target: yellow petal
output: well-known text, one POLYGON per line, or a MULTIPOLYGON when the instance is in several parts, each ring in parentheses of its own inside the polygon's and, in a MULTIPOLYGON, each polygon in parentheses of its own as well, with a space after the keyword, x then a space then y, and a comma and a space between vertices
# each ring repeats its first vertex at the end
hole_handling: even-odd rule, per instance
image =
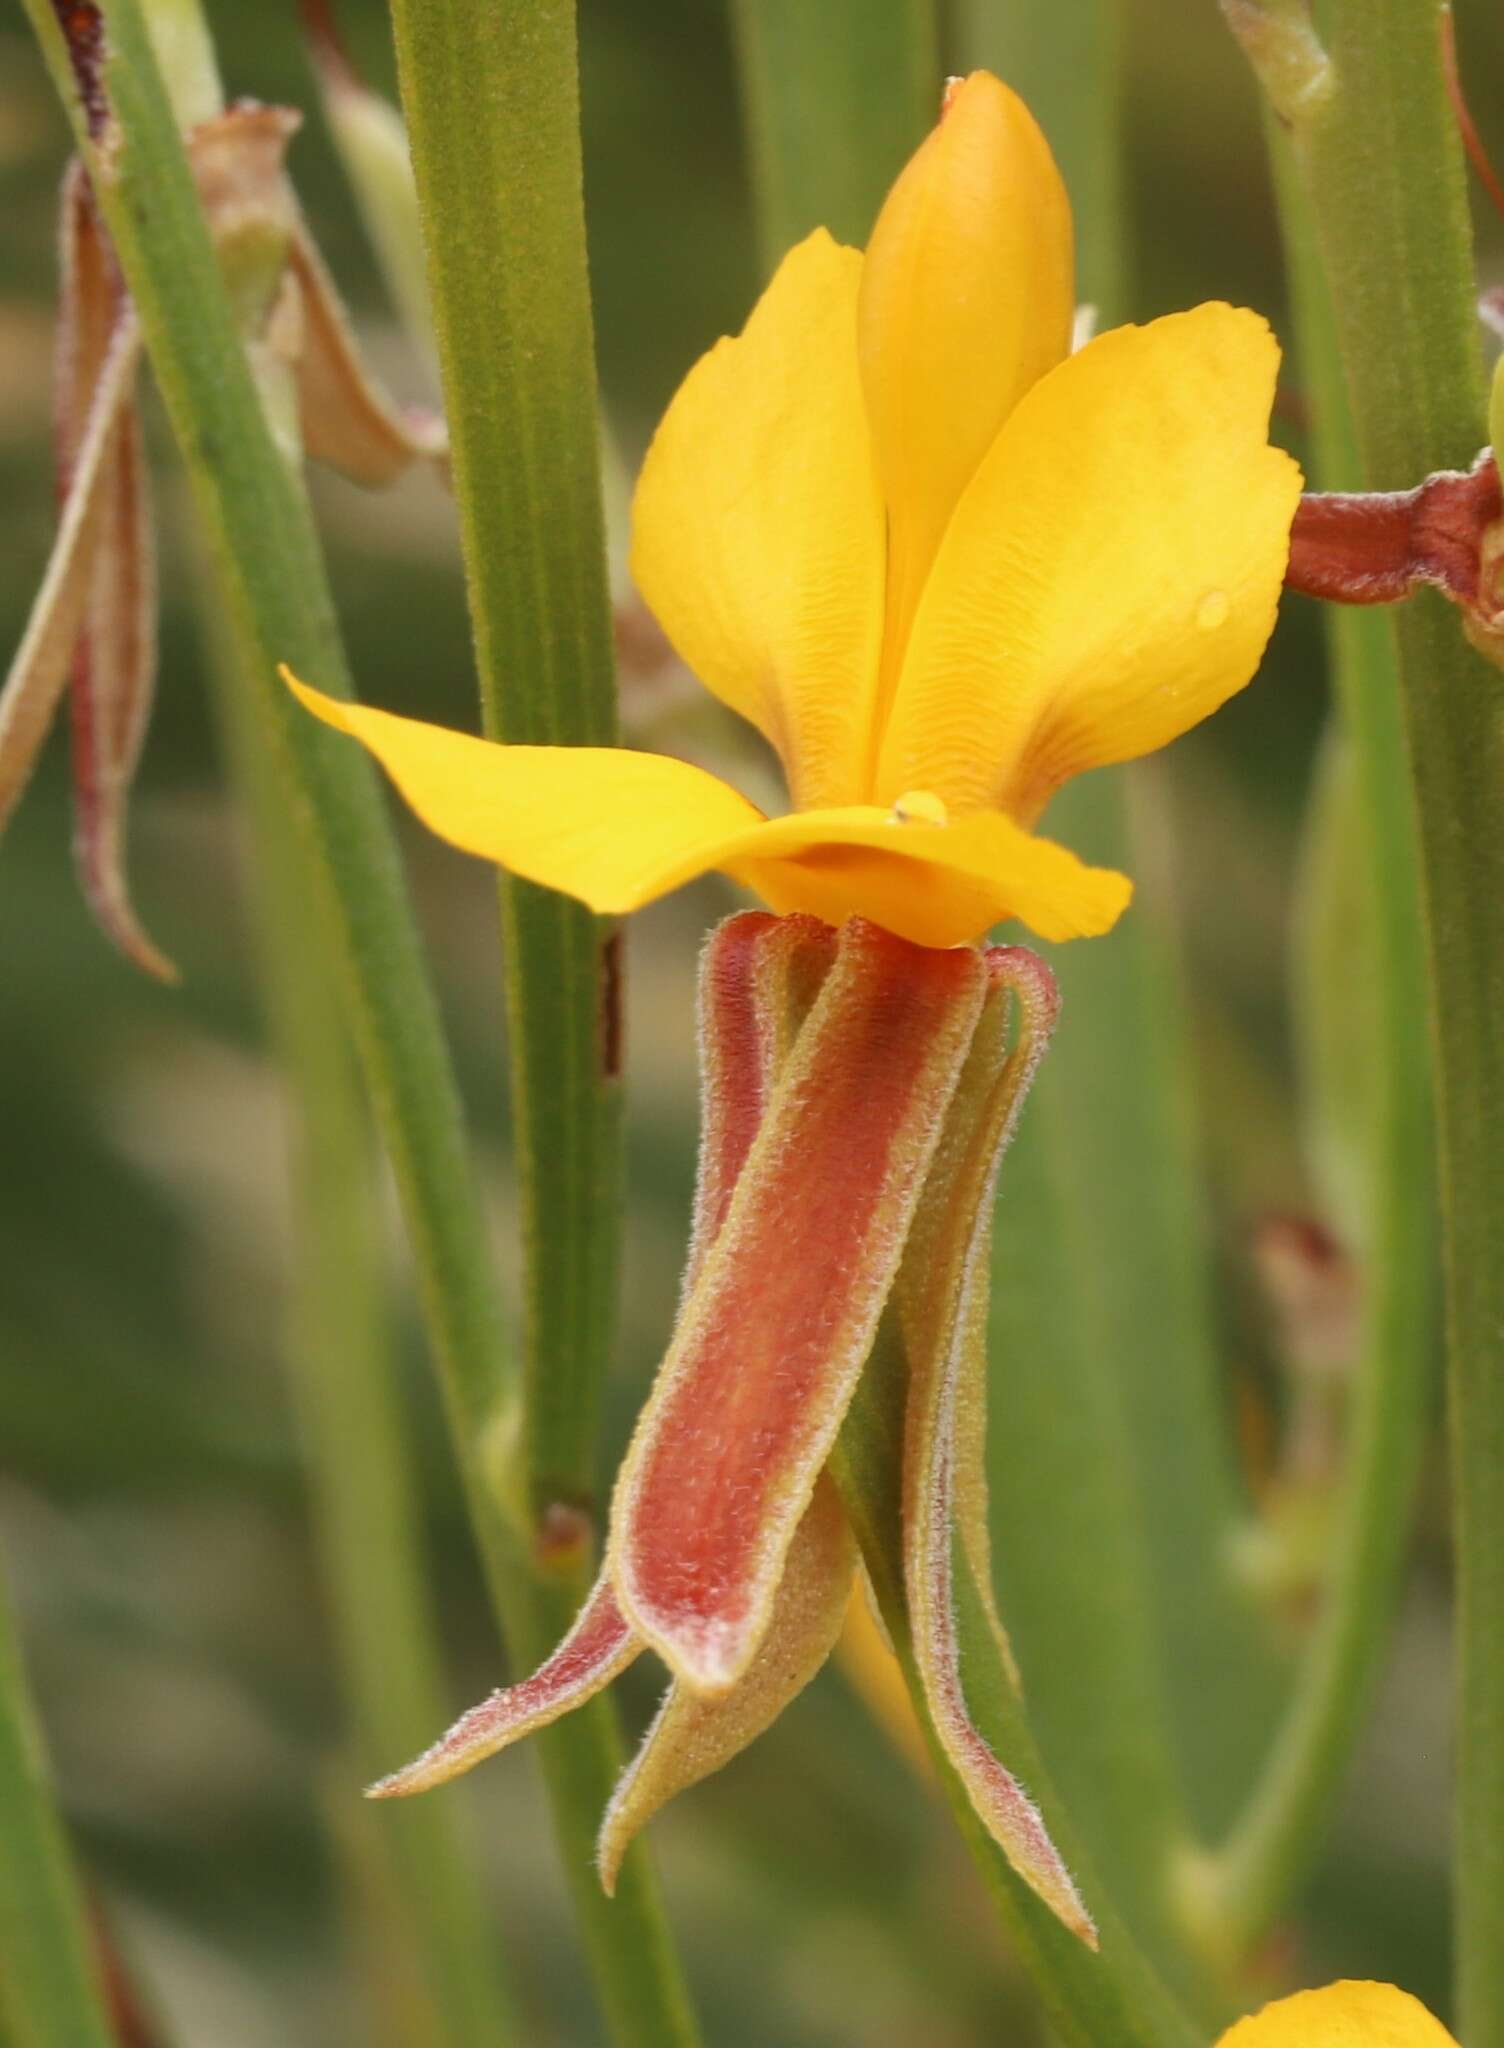
POLYGON ((1301 480, 1296 464, 1265 441, 1279 350, 1265 323, 1251 312, 1213 304, 1103 336, 1048 374, 1012 413, 956 511, 920 607, 881 757, 876 794, 885 801, 911 785, 927 786, 960 811, 995 804, 1030 822, 1060 783, 1083 769, 1136 756, 1165 744, 1215 709, 1251 678, 1273 625, 1301 480))
POLYGON ((303 703, 325 722, 357 738, 376 756, 424 824, 459 848, 500 864, 519 876, 574 896, 604 915, 631 911, 716 864, 701 853, 761 822, 761 813, 747 800, 703 770, 667 757, 614 748, 507 746, 322 695, 283 672, 303 703))
POLYGON ((1346 1981, 1299 1994, 1265 2007, 1261 2013, 1241 2020, 1223 2036, 1218 2048, 1457 2048, 1452 2036, 1410 1995, 1388 1984, 1346 1981))
POLYGON ((876 681, 883 589, 883 521, 861 394, 856 354, 856 300, 862 258, 820 231, 789 252, 738 338, 721 340, 691 371, 667 411, 646 458, 634 501, 632 568, 638 587, 684 660, 708 687, 766 734, 782 758, 795 805, 850 803, 865 794, 871 700, 876 681))
POLYGON ((943 947, 970 942, 1003 918, 1020 917, 1048 940, 1091 935, 1110 929, 1132 893, 1126 877, 1084 866, 1071 852, 991 812, 946 826, 898 819, 870 805, 835 808, 766 820, 750 802, 708 773, 678 760, 621 749, 506 746, 322 695, 283 672, 301 701, 325 722, 360 739, 379 760, 422 821, 452 844, 611 915, 631 911, 714 868, 734 876, 780 912, 805 910, 836 925, 857 914, 919 944, 943 947))
POLYGON ((1067 848, 1030 834, 998 813, 979 813, 943 827, 920 822, 896 823, 892 814, 865 806, 780 817, 720 849, 713 862, 753 889, 777 912, 801 910, 838 924, 851 915, 864 917, 917 944, 944 947, 971 942, 1003 919, 1019 917, 1044 939, 1057 940, 1101 934, 1115 923, 1133 892, 1125 876, 1085 866, 1067 848))
POLYGON ((1025 392, 1068 353, 1073 317, 1072 227, 1067 195, 1045 139, 1023 102, 995 77, 978 71, 952 93, 944 117, 899 177, 875 225, 862 277, 859 329, 863 382, 890 525, 890 560, 885 668, 894 679, 914 608, 951 512, 1007 416, 1025 392))

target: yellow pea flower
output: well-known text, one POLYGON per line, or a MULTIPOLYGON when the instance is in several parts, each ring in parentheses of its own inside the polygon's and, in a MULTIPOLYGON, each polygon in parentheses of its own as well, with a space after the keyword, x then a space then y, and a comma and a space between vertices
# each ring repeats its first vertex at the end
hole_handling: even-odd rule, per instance
POLYGON ((955 946, 1016 915, 1049 940, 1109 930, 1132 887, 1031 830, 1054 790, 1075 773, 1157 749, 1211 713, 1253 676, 1275 618, 1301 480, 1294 462, 1266 441, 1279 349, 1259 316, 1220 303, 1114 331, 1069 354, 1073 294, 1070 210, 1048 147, 1022 101, 987 72, 954 87, 944 117, 896 182, 864 256, 818 231, 787 255, 739 337, 721 340, 690 372, 658 429, 636 490, 632 565, 641 592, 691 670, 777 748, 793 809, 771 819, 723 781, 686 762, 624 749, 502 746, 295 688, 315 713, 365 742, 424 821, 458 846, 607 913, 626 913, 713 868, 734 877, 780 912, 807 911, 835 925, 858 915, 922 946, 955 946))
POLYGON ((1269 2005, 1259 2013, 1240 2020, 1222 2038, 1217 2048, 1458 2048, 1452 2036, 1413 1996, 1387 1984, 1344 1980, 1319 1990, 1303 1992, 1269 2005))

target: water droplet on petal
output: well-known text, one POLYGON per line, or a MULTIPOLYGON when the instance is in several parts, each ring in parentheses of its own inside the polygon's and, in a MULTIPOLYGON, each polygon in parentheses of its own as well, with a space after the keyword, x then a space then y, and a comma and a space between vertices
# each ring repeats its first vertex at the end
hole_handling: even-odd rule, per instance
POLYGON ((935 826, 945 826, 948 822, 948 812, 944 801, 934 793, 923 789, 904 792, 894 803, 891 814, 891 822, 898 824, 920 823, 935 826))
POLYGON ((1212 590, 1202 597, 1196 610, 1196 626, 1203 631, 1212 631, 1226 623, 1230 613, 1230 604, 1227 594, 1220 590, 1212 590))

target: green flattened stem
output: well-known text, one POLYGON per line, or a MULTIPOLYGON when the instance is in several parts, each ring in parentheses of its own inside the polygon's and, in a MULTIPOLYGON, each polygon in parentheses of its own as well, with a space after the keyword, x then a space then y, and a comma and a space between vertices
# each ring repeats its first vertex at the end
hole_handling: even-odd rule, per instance
MULTIPOLYGON (((345 696, 351 689, 306 499, 264 418, 137 0, 70 9, 71 45, 49 0, 25 3, 66 103, 146 335, 153 366, 186 462, 206 540, 229 600, 239 651, 308 859, 308 887, 341 974, 354 1032, 407 1217, 427 1320, 490 1588, 519 1662, 536 1662, 567 1629, 590 1581, 585 1541, 554 1545, 542 1566, 517 1514, 515 1385, 454 1078, 381 802, 365 763, 310 723, 276 678, 280 660, 345 696)), ((664 1926, 639 1857, 629 1858, 615 1906, 602 1899, 590 1865, 596 1820, 609 1797, 620 1756, 613 1724, 593 1708, 547 1738, 544 1757, 557 1831, 602 2000, 618 2040, 658 2048, 694 2038, 664 1926)))
MULTIPOLYGON (((1504 1609, 1504 1291, 1504 1031, 1504 950, 1499 943, 1499 905, 1504 899, 1504 701, 1497 674, 1466 643, 1456 613, 1429 591, 1407 603, 1396 617, 1401 713, 1419 829, 1419 860, 1434 1052, 1458 1591, 1457 1916, 1460 2036, 1473 2048, 1504 2045, 1504 1637, 1497 1618, 1504 1609)), ((1435 0, 1333 0, 1322 16, 1329 39, 1303 105, 1283 107, 1330 289, 1361 471, 1344 482, 1370 490, 1409 487, 1436 469, 1467 467, 1484 435, 1484 401, 1461 148, 1444 86, 1435 0)), ((1260 26, 1285 22, 1295 8, 1262 9, 1244 0, 1227 11, 1258 65, 1260 26)))
MULTIPOLYGON (((1384 612, 1331 608, 1326 616, 1339 716, 1313 802, 1296 967, 1308 1129, 1316 1179, 1343 1240, 1357 1258, 1363 1307, 1348 1410, 1348 1444, 1320 1609, 1286 1712, 1247 1804, 1220 1849, 1201 1866, 1187 1865, 1186 1909, 1214 1941, 1245 1952, 1284 1907, 1317 1853, 1376 1679, 1402 1574, 1417 1472, 1425 1447, 1435 1349, 1434 1172, 1415 818, 1409 791, 1393 625, 1384 612)), ((1298 358, 1313 408, 1312 483, 1318 488, 1346 489, 1360 472, 1342 366, 1310 214, 1282 131, 1269 124, 1298 330, 1298 358)))
MULTIPOLYGON (((1031 1721, 1114 1895, 1167 1968, 1175 1968, 1172 1880, 1189 1834, 1225 1828, 1266 1738, 1278 1695, 1271 1641, 1232 1564, 1244 1511, 1230 1441, 1203 1193, 1199 1187, 1191 1047, 1157 788, 1158 763, 1086 776, 1060 793, 1048 829, 1091 859, 1135 876, 1135 904, 1111 936, 1051 956, 1062 994, 1062 1020, 1010 1159, 994 1259, 992 1341, 998 1368, 992 1478, 1003 1604, 1028 1684, 1031 1721)), ((1121 184, 1121 0, 1042 9, 966 0, 961 10, 964 62, 992 65, 1029 101, 1056 153, 1076 212, 1079 294, 1109 327, 1131 311, 1121 184)))
POLYGON ((104 2015, 62 1826, 52 1799, 39 1730, 32 1715, 8 1589, 0 1577, 0 1810, 5 1816, 0 1832, 0 2038, 13 2048, 111 2048, 113 2033, 104 2015))
MULTIPOLYGON (((260 913, 262 976, 279 1065, 290 1090, 292 1321, 287 1347, 352 1739, 339 1791, 349 1802, 353 1767, 363 1783, 426 1743, 445 1712, 440 1646, 427 1588, 419 1512, 388 1325, 388 1285, 369 1121, 350 1054, 338 989, 303 888, 304 873, 283 794, 228 641, 215 649, 224 724, 247 823, 260 913)), ((502 1981, 498 1944, 488 1923, 486 1888, 457 1807, 430 1800, 373 1815, 361 1812, 403 1956, 421 1986, 426 2040, 436 2048, 466 2048, 521 2038, 502 1981)))
MULTIPOLYGON (((404 108, 423 221, 485 728, 489 737, 518 743, 609 744, 616 736, 613 656, 600 490, 596 384, 585 252, 574 17, 570 0, 513 0, 506 7, 478 8, 469 0, 397 0, 393 14, 404 108)), ((593 1499, 600 1386, 614 1341, 621 1198, 617 943, 611 928, 565 897, 501 877, 514 1119, 527 1260, 522 1465, 532 1514, 593 1499)))

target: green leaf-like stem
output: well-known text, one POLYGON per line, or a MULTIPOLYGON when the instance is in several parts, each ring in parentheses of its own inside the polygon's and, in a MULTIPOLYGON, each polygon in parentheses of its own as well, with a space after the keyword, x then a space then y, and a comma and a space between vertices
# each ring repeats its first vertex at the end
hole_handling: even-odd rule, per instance
MULTIPOLYGON (((503 7, 476 7, 471 0, 396 0, 393 11, 399 73, 422 220, 485 729, 491 738, 530 744, 609 744, 617 738, 612 644, 601 503, 597 396, 585 247, 573 0, 511 0, 503 7)), ((568 898, 504 875, 501 880, 513 1111, 526 1259, 521 1466, 533 1515, 593 1499, 600 1387, 614 1341, 621 1201, 617 946, 611 927, 568 898)))
POLYGON ((0 1577, 0 1813, 0 1957, 0 2038, 13 2048, 112 2048, 113 2033, 105 2018, 63 1830, 51 1795, 41 1741, 26 1685, 8 1587, 0 1577))
MULTIPOLYGON (((1504 2038, 1504 1636, 1504 1262, 1504 1030, 1504 949, 1499 942, 1499 906, 1504 900, 1504 697, 1497 672, 1468 647, 1457 615, 1436 593, 1422 592, 1395 617, 1403 724, 1418 823, 1436 1091, 1458 1588, 1457 1919, 1460 2036, 1473 2048, 1501 2048, 1504 2038)), ((1314 219, 1332 299, 1362 472, 1343 483, 1375 490, 1409 487, 1435 469, 1469 465, 1485 433, 1485 407, 1461 147, 1444 86, 1437 0, 1332 0, 1324 11, 1331 74, 1291 125, 1292 148, 1314 219)), ((1228 0, 1228 13, 1257 63, 1261 51, 1250 35, 1270 13, 1251 0, 1228 0)))
MULTIPOLYGON (((1328 743, 1341 748, 1315 792, 1318 861, 1308 861, 1299 966, 1314 1164, 1359 1269, 1362 1309, 1340 1500, 1318 1613, 1282 1723, 1243 1813, 1203 1875, 1204 1899, 1216 1937, 1244 1950, 1268 1928, 1317 1854, 1376 1680, 1400 1583, 1433 1386, 1435 1275, 1429 1056, 1421 992, 1425 982, 1415 821, 1410 795, 1392 622, 1380 611, 1329 609, 1327 621, 1340 729, 1328 743), (1335 885, 1343 892, 1331 910, 1324 902, 1335 885)), ((1359 471, 1346 387, 1309 210, 1283 134, 1269 123, 1304 381, 1312 401, 1314 486, 1347 489, 1359 471)))

